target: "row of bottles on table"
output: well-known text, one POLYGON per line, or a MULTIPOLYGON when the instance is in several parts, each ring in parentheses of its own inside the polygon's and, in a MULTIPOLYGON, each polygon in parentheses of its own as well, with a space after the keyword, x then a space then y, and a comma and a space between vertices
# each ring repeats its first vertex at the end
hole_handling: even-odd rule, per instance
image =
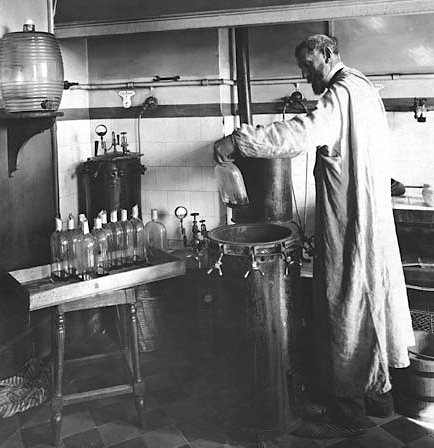
POLYGON ((115 210, 110 213, 110 222, 108 222, 106 210, 102 210, 94 220, 94 225, 91 232, 89 228, 89 223, 85 215, 79 214, 79 226, 76 228, 74 216, 70 214, 67 223, 67 229, 63 230, 61 218, 55 218, 56 229, 51 236, 50 242, 51 250, 51 277, 55 280, 64 280, 70 278, 85 280, 108 274, 110 270, 147 262, 149 253, 150 257, 158 251, 167 251, 167 234, 165 226, 158 218, 158 212, 155 208, 151 210, 151 220, 145 224, 139 217, 138 206, 133 206, 132 215, 128 220, 127 210, 121 209, 121 220, 118 222, 118 212, 115 210))

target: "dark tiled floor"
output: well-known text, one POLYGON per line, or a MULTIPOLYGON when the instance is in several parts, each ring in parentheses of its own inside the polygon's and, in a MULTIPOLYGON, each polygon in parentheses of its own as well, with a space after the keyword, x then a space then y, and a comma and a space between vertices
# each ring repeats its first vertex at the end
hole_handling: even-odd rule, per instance
MULTIPOLYGON (((210 352, 206 333, 198 334, 192 309, 183 311, 175 306, 173 312, 167 317, 164 331, 165 337, 157 351, 141 354, 142 371, 147 389, 146 402, 145 428, 138 428, 133 396, 125 396, 109 398, 64 407, 60 448, 233 448, 257 447, 262 448, 434 448, 434 424, 431 429, 415 421, 399 415, 386 419, 370 419, 370 426, 365 434, 356 438, 316 439, 285 434, 275 434, 265 435, 261 446, 252 431, 243 430, 233 422, 231 408, 233 388, 229 392, 223 388, 228 377, 223 368, 222 359, 210 352)), ((0 448, 41 448, 50 446, 51 429, 49 424, 50 414, 49 403, 0 421, 0 448)), ((86 369, 76 365, 76 373, 68 376, 71 389, 96 385, 98 377, 104 381, 113 380, 113 368, 92 368, 87 362, 86 369)))

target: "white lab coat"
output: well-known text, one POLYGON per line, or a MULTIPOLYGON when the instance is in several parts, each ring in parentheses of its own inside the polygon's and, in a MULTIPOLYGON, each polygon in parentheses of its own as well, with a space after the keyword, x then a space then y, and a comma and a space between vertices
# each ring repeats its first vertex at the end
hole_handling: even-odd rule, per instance
POLYGON ((376 89, 364 75, 357 71, 344 66, 336 75, 320 100, 315 111, 308 115, 300 114, 292 119, 260 128, 244 125, 233 134, 239 150, 243 156, 265 158, 294 157, 302 153, 317 150, 314 173, 316 186, 316 223, 315 228, 316 254, 314 265, 314 327, 319 355, 323 357, 322 368, 327 374, 329 390, 338 397, 359 397, 370 391, 385 393, 391 388, 388 367, 400 368, 409 366, 407 347, 415 344, 391 204, 388 127, 383 104, 376 89))

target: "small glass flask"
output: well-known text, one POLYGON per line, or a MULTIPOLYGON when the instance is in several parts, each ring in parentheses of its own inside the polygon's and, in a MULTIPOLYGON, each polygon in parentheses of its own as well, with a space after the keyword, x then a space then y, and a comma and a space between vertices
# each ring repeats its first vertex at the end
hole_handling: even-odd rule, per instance
POLYGON ((79 271, 78 275, 81 280, 87 280, 91 279, 96 278, 97 274, 97 243, 95 238, 89 231, 89 226, 86 218, 82 223, 81 250, 80 262, 79 267, 79 271))
POLYGON ((94 237, 96 241, 97 248, 96 273, 97 276, 103 276, 109 274, 109 257, 107 232, 102 228, 102 222, 100 217, 94 218, 94 227, 91 233, 94 237))
POLYGON ((122 208, 121 213, 121 224, 123 231, 123 241, 122 246, 124 259, 123 257, 123 264, 128 266, 133 264, 134 246, 134 230, 132 224, 128 221, 127 210, 122 208))
POLYGON ((133 261, 136 265, 147 261, 146 247, 145 242, 145 236, 144 225, 143 221, 139 217, 138 205, 134 205, 132 209, 132 217, 130 221, 133 227, 133 261))
POLYGON ((118 220, 117 215, 117 210, 113 210, 110 214, 110 223, 109 225, 112 232, 113 237, 112 256, 112 268, 116 269, 122 267, 123 263, 124 256, 123 251, 123 229, 121 224, 118 220))
POLYGON ((50 238, 51 262, 51 278, 56 281, 66 280, 69 276, 68 271, 68 240, 67 233, 62 228, 62 220, 59 218, 55 218, 55 232, 53 232, 50 238))
POLYGON ((146 249, 149 255, 156 255, 160 251, 167 252, 167 233, 166 228, 162 222, 158 218, 158 209, 151 209, 151 220, 146 223, 144 231, 145 235, 146 249))
POLYGON ((242 174, 238 167, 234 163, 230 162, 228 163, 216 165, 215 170, 215 174, 220 195, 222 202, 226 204, 229 207, 243 206, 249 204, 246 188, 242 174))

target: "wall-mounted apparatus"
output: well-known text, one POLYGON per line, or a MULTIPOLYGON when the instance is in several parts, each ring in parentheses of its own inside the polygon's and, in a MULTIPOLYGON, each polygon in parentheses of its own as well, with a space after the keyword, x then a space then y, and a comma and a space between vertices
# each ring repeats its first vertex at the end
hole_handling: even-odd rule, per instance
POLYGON ((414 98, 414 115, 415 119, 419 122, 426 122, 427 107, 426 106, 426 99, 416 98, 414 98))
POLYGON ((59 108, 64 86, 64 74, 62 57, 59 45, 53 34, 45 32, 36 32, 34 23, 28 23, 23 26, 23 32, 11 32, 4 35, 0 51, 0 88, 6 111, 13 112, 55 111, 59 108))

